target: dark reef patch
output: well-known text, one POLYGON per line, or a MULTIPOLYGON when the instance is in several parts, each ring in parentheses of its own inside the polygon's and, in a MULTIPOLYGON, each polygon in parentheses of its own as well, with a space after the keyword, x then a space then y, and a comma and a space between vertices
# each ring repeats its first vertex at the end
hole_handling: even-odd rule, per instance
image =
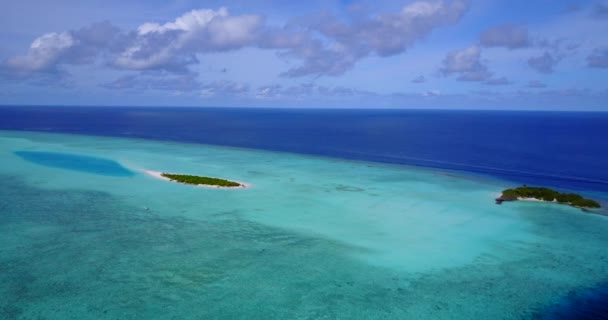
POLYGON ((122 177, 135 175, 134 173, 113 160, 95 157, 55 152, 21 151, 18 151, 14 153, 23 159, 40 165, 76 171, 91 173, 99 175, 112 176, 118 176, 122 177))
POLYGON ((343 185, 338 185, 335 189, 339 191, 359 192, 365 191, 364 189, 356 187, 343 185))
POLYGON ((559 303, 546 311, 546 315, 540 319, 547 320, 601 320, 608 319, 608 282, 597 287, 589 289, 571 292, 559 303))

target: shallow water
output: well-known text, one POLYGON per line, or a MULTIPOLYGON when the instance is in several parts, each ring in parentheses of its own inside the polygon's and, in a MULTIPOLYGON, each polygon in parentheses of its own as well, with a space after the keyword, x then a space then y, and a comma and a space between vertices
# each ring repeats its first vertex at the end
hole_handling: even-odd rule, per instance
MULTIPOLYGON (((497 206, 493 200, 496 194, 510 185, 503 181, 455 173, 240 149, 136 140, 4 131, 0 138, 0 318, 17 319, 201 319, 241 318, 246 319, 291 318, 314 319, 526 319, 543 316, 577 290, 594 287, 608 281, 608 218, 561 205, 537 203, 510 203, 497 206), (112 176, 39 164, 22 159, 14 152, 47 152, 101 158, 117 162, 136 174, 129 176, 112 176), (233 190, 200 188, 158 180, 141 173, 143 169, 208 175, 251 183, 252 188, 233 190)), ((605 194, 594 192, 594 196, 605 203, 605 194)))

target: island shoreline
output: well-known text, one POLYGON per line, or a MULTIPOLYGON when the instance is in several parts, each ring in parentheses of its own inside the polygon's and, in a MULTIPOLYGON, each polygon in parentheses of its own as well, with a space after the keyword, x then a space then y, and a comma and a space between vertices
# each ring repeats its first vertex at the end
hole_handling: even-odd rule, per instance
POLYGON ((234 187, 227 187, 210 185, 200 184, 191 184, 175 181, 162 175, 164 172, 144 169, 139 170, 148 176, 157 179, 177 183, 194 186, 195 187, 201 187, 215 189, 240 189, 251 188, 252 184, 239 181, 233 181, 240 184, 240 186, 234 187))
POLYGON ((582 211, 596 213, 596 210, 601 210, 602 208, 601 204, 593 200, 585 198, 577 194, 571 193, 561 193, 548 188, 534 187, 529 187, 525 185, 521 187, 513 189, 506 189, 501 192, 495 200, 498 205, 502 204, 504 202, 524 201, 525 202, 537 202, 552 203, 571 206, 571 207, 581 209, 582 211))

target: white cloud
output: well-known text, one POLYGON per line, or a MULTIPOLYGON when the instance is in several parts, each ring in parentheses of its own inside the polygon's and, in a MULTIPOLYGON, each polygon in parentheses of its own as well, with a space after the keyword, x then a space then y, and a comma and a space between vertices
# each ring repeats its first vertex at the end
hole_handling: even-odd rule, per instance
POLYGON ((500 25, 488 29, 481 33, 480 38, 480 44, 485 47, 505 47, 511 49, 523 48, 529 46, 530 42, 527 28, 510 24, 506 24, 500 25))
POLYGON ((215 10, 205 9, 193 10, 179 17, 175 21, 161 25, 157 23, 144 23, 137 28, 137 36, 133 39, 132 44, 123 51, 115 60, 115 65, 121 68, 138 70, 151 69, 162 69, 174 71, 185 71, 186 66, 199 62, 195 55, 201 53, 223 51, 241 48, 253 44, 258 30, 261 26, 263 21, 261 17, 251 15, 231 16, 226 8, 215 10))
POLYGON ((470 1, 460 0, 455 1, 418 1, 405 6, 397 13, 388 13, 371 16, 361 16, 345 21, 330 15, 322 15, 305 23, 306 27, 323 35, 323 42, 305 41, 287 51, 287 55, 303 60, 303 65, 285 72, 284 76, 295 77, 310 75, 340 75, 350 69, 361 59, 371 54, 383 57, 402 53, 416 42, 424 38, 437 28, 457 22, 467 12, 470 1), (327 46, 322 44, 328 42, 327 46))
POLYGON ((419 76, 411 80, 413 81, 410 82, 415 83, 422 83, 426 82, 426 78, 425 77, 421 75, 422 76, 419 76))
POLYGON ((458 75, 458 80, 463 81, 481 81, 488 80, 492 75, 484 64, 480 61, 481 49, 477 46, 471 46, 461 50, 452 51, 447 54, 443 61, 439 71, 443 76, 458 75))
POLYGON ((205 9, 193 10, 179 17, 173 22, 169 22, 162 25, 155 23, 148 22, 139 26, 137 30, 139 35, 143 35, 154 32, 159 33, 163 33, 171 30, 190 31, 203 27, 209 24, 210 21, 217 17, 227 17, 229 14, 226 8, 222 7, 216 11, 209 9, 205 9))
POLYGON ((280 85, 268 85, 259 87, 255 95, 256 99, 277 99, 282 98, 291 100, 296 99, 320 97, 328 98, 335 97, 363 97, 376 96, 377 94, 373 92, 361 90, 354 88, 339 86, 327 87, 329 86, 321 86, 310 83, 303 83, 301 84, 287 87, 280 85))
POLYGON ((255 97, 258 99, 273 99, 281 97, 283 88, 281 85, 269 85, 265 86, 259 87, 256 93, 255 97))
POLYGON ((192 73, 175 75, 170 73, 154 71, 124 76, 111 82, 102 84, 101 87, 112 90, 118 89, 133 92, 141 92, 149 90, 166 91, 177 95, 188 94, 198 95, 199 97, 208 98, 217 96, 232 97, 246 94, 249 90, 249 85, 226 80, 221 80, 203 83, 198 80, 198 74, 192 73))
POLYGON ((278 51, 280 57, 296 60, 297 64, 282 74, 289 77, 314 76, 339 76, 352 68, 362 59, 370 55, 385 56, 400 54, 439 27, 457 22, 468 9, 469 0, 446 0, 442 1, 418 1, 407 5, 397 12, 368 15, 349 16, 344 19, 329 15, 301 18, 298 23, 292 21, 283 27, 267 25, 260 15, 231 15, 227 8, 192 10, 166 23, 145 22, 132 31, 123 31, 107 23, 95 24, 79 30, 47 34, 35 40, 27 54, 10 58, 2 66, 16 72, 35 71, 54 71, 66 64, 93 64, 98 62, 120 69, 146 71, 161 71, 184 75, 192 72, 191 66, 199 63, 202 54, 253 47, 278 51))
POLYGON ((249 86, 244 84, 238 83, 231 81, 224 80, 220 81, 216 81, 203 85, 200 91, 200 96, 205 98, 209 98, 215 96, 228 96, 232 97, 245 94, 249 91, 249 86))
POLYGON ((69 32, 63 32, 61 33, 49 33, 35 39, 32 43, 26 55, 13 57, 7 60, 7 65, 12 68, 24 72, 30 72, 47 71, 54 68, 57 63, 75 43, 75 41, 69 32))
POLYGON ((544 52, 542 55, 530 58, 528 61, 528 65, 535 70, 541 73, 548 74, 553 72, 555 67, 561 59, 556 57, 552 54, 548 52, 544 52))

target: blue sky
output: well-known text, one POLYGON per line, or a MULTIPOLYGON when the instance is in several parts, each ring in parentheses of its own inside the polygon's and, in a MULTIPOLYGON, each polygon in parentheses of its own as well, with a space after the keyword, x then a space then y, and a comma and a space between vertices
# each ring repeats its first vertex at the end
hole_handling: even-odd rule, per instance
POLYGON ((0 104, 184 106, 385 108, 608 110, 608 1, 529 0, 525 1, 472 0, 374 1, 317 0, 307 1, 114 1, 90 1, 68 0, 42 1, 22 0, 1 3, 0 17, 0 104))

